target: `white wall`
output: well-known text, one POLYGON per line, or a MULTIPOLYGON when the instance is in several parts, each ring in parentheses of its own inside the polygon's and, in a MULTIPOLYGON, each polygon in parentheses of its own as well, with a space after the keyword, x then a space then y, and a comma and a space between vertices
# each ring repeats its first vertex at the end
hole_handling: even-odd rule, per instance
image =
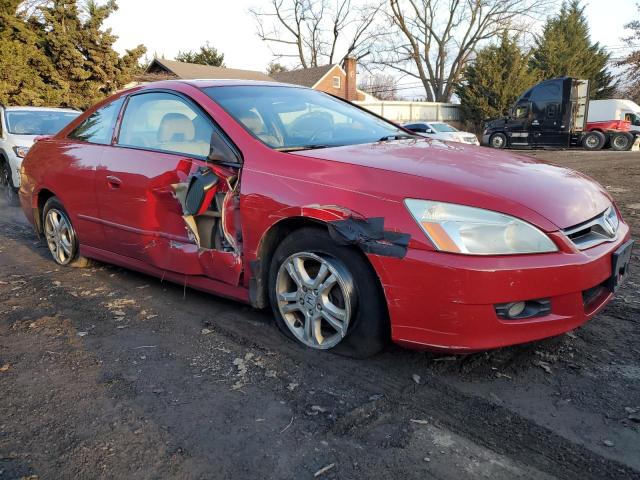
POLYGON ((389 101, 356 101, 354 103, 390 120, 399 123, 422 120, 429 121, 462 122, 459 104, 430 102, 389 101))

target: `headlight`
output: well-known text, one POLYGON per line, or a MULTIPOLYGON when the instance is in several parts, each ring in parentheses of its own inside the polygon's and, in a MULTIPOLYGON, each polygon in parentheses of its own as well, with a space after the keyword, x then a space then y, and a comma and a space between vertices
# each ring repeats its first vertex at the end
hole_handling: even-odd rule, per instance
POLYGON ((25 147, 15 146, 13 148, 16 155, 20 158, 24 158, 27 154, 29 150, 29 147, 25 147))
POLYGON ((508 215, 483 209, 448 203, 411 199, 405 199, 405 204, 411 214, 434 244, 438 250, 447 252, 477 255, 495 255, 541 253, 557 251, 557 247, 548 236, 535 227, 523 221, 508 215))

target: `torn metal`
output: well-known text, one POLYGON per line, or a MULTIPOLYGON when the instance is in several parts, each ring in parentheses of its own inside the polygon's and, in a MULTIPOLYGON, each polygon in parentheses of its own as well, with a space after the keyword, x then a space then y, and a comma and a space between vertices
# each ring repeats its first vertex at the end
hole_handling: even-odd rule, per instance
POLYGON ((237 193, 238 177, 234 175, 226 176, 224 172, 217 172, 213 168, 201 167, 194 171, 182 182, 172 185, 174 196, 180 205, 188 236, 192 243, 171 242, 171 248, 177 256, 171 266, 172 271, 209 276, 233 284, 239 284, 242 271, 241 249, 242 241, 237 193))
POLYGON ((384 218, 380 217, 364 219, 350 217, 345 219, 328 222, 329 234, 333 240, 342 245, 356 245, 366 253, 377 255, 399 258, 405 257, 411 236, 408 234, 384 230, 384 218))

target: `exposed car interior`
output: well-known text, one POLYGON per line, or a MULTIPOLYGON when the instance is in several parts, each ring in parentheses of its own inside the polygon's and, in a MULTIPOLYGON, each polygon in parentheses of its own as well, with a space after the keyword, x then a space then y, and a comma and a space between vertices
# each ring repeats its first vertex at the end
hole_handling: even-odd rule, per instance
POLYGON ((210 149, 212 127, 202 115, 177 96, 163 93, 152 93, 130 97, 123 118, 118 141, 120 145, 137 147, 207 157, 210 149))

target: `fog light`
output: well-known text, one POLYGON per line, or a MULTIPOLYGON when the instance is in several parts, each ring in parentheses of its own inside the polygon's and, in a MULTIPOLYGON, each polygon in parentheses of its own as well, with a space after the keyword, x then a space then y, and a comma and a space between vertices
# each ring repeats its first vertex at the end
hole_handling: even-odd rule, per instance
POLYGON ((504 303, 495 305, 496 314, 499 318, 509 320, 516 320, 539 317, 545 316, 551 314, 551 303, 550 299, 537 299, 533 300, 504 303))
POLYGON ((526 307, 526 303, 524 302, 517 302, 510 305, 507 310, 507 314, 510 318, 514 318, 519 316, 524 311, 526 307))

